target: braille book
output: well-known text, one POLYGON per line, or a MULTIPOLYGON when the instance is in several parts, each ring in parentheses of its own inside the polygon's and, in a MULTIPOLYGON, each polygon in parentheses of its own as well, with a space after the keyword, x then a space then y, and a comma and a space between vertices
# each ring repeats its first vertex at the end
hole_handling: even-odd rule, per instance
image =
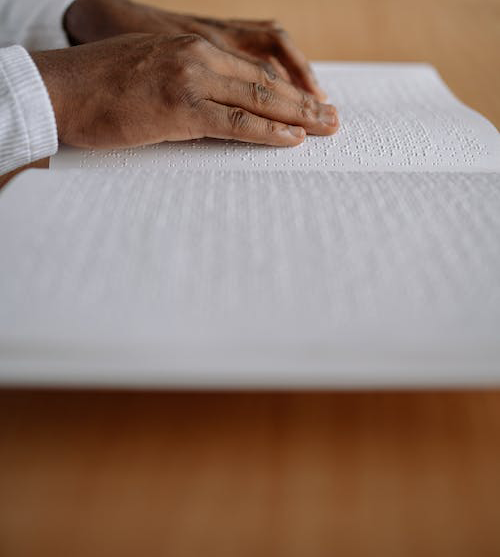
POLYGON ((175 169, 302 170, 321 169, 339 171, 372 171, 499 170, 499 133, 487 120, 458 101, 443 82, 434 68, 425 64, 383 64, 317 63, 315 67, 316 73, 331 102, 337 107, 341 126, 338 133, 330 137, 308 137, 303 145, 292 149, 273 149, 263 146, 213 140, 198 140, 191 142, 168 143, 135 149, 100 151, 63 148, 52 158, 51 167, 55 169, 78 168, 134 168, 175 169))
POLYGON ((309 137, 301 147, 284 149, 213 140, 166 144, 119 151, 87 151, 64 148, 52 159, 51 170, 29 170, 18 177, 0 192, 0 384, 91 385, 198 388, 393 387, 500 385, 500 139, 494 125, 456 100, 431 66, 417 64, 320 64, 316 66, 320 81, 339 111, 341 128, 335 137, 309 137))

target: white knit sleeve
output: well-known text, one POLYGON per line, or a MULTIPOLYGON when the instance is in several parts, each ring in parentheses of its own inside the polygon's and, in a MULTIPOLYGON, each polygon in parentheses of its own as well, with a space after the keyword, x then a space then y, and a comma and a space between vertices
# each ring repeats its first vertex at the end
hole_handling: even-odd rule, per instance
POLYGON ((44 50, 58 48, 63 48, 69 46, 68 39, 63 27, 63 18, 66 10, 73 0, 0 0, 0 47, 19 44, 30 50, 44 50))
POLYGON ((56 122, 51 102, 46 88, 35 64, 25 49, 20 46, 14 46, 7 48, 0 49, 0 175, 25 164, 52 155, 57 151, 58 145, 56 122))

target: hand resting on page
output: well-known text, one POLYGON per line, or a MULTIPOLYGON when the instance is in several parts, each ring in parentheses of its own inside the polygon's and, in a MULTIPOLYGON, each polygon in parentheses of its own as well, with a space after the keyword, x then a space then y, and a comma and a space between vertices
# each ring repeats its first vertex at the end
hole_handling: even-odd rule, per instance
MULTIPOLYGON (((130 33, 93 41, 111 35, 111 25, 106 18, 95 24, 95 32, 77 34, 71 5, 66 16, 68 33, 74 42, 87 42, 71 48, 31 53, 45 82, 54 108, 60 141, 73 146, 92 148, 116 148, 207 137, 238 140, 277 146, 292 146, 300 144, 307 134, 330 135, 339 128, 335 107, 319 101, 321 93, 315 84, 307 64, 301 65, 295 50, 284 46, 280 49, 271 43, 257 51, 258 41, 251 49, 250 32, 242 32, 242 43, 230 42, 227 36, 237 37, 238 24, 218 25, 211 20, 179 19, 185 23, 174 27, 166 25, 167 32, 160 32, 159 15, 164 13, 117 0, 111 0, 108 6, 123 7, 116 17, 116 32, 127 31, 127 12, 151 14, 143 22, 136 16, 130 20, 130 30, 139 29, 152 31, 156 24, 155 32, 130 33), (213 40, 209 40, 197 33, 178 33, 193 30, 202 31, 213 40), (210 35, 207 28, 219 29, 210 35), (248 44, 248 50, 244 52, 243 44, 248 44), (198 22, 187 26, 186 21, 198 22)), ((87 16, 80 15, 83 22, 82 29, 92 29, 87 16)), ((102 2, 87 0, 73 4, 108 5, 102 2)), ((253 36, 258 37, 262 32, 260 28, 253 36)), ((94 5, 94 13, 103 16, 94 5)))

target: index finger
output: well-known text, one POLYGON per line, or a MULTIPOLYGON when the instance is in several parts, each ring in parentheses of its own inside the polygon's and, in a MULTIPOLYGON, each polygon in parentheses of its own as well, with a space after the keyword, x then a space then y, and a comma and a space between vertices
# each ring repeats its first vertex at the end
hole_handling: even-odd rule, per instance
POLYGON ((305 56, 302 52, 292 41, 284 30, 280 29, 273 30, 274 36, 274 47, 275 55, 287 70, 293 82, 307 91, 315 95, 320 101, 324 102, 327 98, 327 94, 319 85, 311 67, 305 56))

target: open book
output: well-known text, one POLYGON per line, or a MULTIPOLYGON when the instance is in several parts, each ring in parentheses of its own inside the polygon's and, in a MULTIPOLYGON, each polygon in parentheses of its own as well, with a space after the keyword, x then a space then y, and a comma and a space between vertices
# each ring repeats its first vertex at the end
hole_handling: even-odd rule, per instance
POLYGON ((341 131, 331 138, 309 138, 300 148, 284 149, 208 140, 102 152, 63 148, 51 162, 52 171, 32 170, 21 175, 0 193, 0 259, 5 268, 0 275, 0 382, 9 383, 215 387, 337 387, 475 385, 500 384, 500 138, 492 124, 456 100, 431 67, 417 64, 321 64, 316 65, 321 82, 340 111, 341 131))
POLYGON ((292 149, 274 149, 264 146, 214 140, 199 140, 191 142, 168 143, 136 149, 101 151, 62 148, 50 163, 53 169, 83 168, 134 168, 204 170, 212 169, 265 170, 306 170, 321 169, 339 171, 418 171, 455 170, 464 171, 499 170, 500 144, 499 134, 492 124, 457 100, 442 81, 434 68, 424 64, 379 64, 317 63, 315 69, 319 80, 339 112, 340 130, 336 135, 329 137, 308 137, 303 145, 292 149))

